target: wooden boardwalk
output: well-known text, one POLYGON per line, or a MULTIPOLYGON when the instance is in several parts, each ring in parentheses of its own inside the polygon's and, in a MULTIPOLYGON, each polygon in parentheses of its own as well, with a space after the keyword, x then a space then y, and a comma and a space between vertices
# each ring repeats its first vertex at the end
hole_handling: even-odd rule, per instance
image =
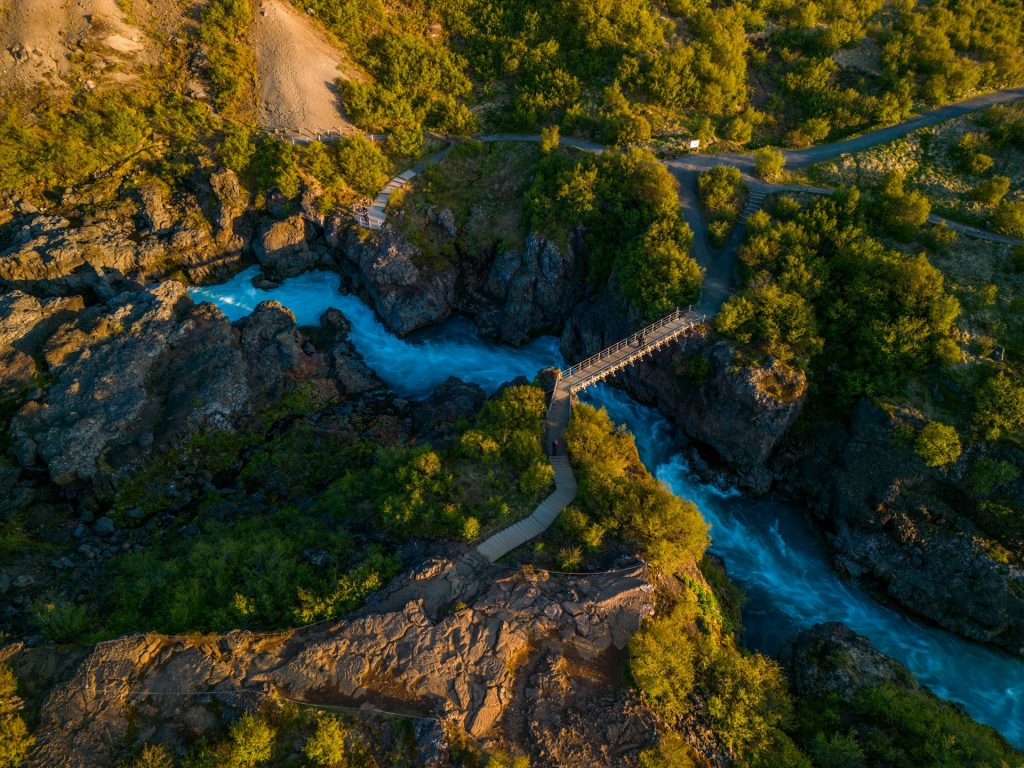
POLYGON ((518 547, 546 531, 559 515, 576 497, 577 483, 564 447, 564 434, 569 422, 573 399, 577 393, 608 377, 668 344, 704 322, 705 316, 693 312, 677 310, 670 315, 580 363, 562 371, 553 391, 545 423, 544 446, 554 472, 556 490, 540 503, 530 516, 492 535, 477 547, 477 552, 490 562, 494 562, 518 547), (550 450, 555 439, 560 445, 559 455, 551 456, 550 450))

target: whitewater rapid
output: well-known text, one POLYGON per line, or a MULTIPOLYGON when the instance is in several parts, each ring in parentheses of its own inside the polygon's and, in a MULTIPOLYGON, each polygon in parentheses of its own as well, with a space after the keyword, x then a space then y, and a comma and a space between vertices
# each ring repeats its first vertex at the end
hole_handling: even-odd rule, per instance
MULTIPOLYGON (((711 526, 712 550, 726 561, 730 575, 749 596, 743 612, 747 645, 774 654, 788 637, 819 622, 840 621, 871 640, 877 648, 906 665, 920 682, 944 698, 961 703, 974 718, 995 728, 1018 747, 1024 747, 1024 660, 917 623, 877 603, 856 586, 840 580, 830 566, 825 549, 803 513, 795 506, 772 498, 754 499, 698 481, 686 465, 671 423, 656 410, 640 405, 615 388, 600 385, 589 392, 586 399, 607 409, 613 419, 630 427, 645 465, 676 494, 695 503, 711 526)), ((352 324, 350 339, 370 367, 401 396, 420 399, 450 375, 477 383, 490 393, 509 380, 523 375, 531 380, 541 368, 562 365, 557 339, 547 336, 518 349, 482 341, 468 321, 458 320, 402 340, 390 333, 359 298, 341 292, 339 275, 328 272, 308 272, 267 291, 251 285, 260 268, 253 266, 220 285, 190 289, 194 300, 214 302, 232 321, 248 315, 260 301, 275 300, 292 310, 299 325, 315 325, 327 307, 339 308, 352 324)))

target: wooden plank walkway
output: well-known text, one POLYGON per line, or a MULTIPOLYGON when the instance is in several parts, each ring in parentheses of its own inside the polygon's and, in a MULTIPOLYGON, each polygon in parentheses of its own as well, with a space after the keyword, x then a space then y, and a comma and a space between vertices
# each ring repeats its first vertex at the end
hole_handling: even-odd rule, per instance
POLYGON ((546 417, 544 441, 545 452, 549 452, 554 439, 562 446, 558 456, 549 456, 555 479, 555 491, 540 503, 530 516, 492 535, 477 547, 477 552, 490 562, 494 562, 518 547, 546 531, 559 515, 576 498, 577 484, 564 444, 563 436, 570 419, 572 403, 575 394, 598 382, 673 341, 705 321, 705 317, 694 312, 677 310, 670 315, 576 365, 562 371, 554 389, 546 417))
POLYGON ((571 393, 577 393, 610 376, 659 349, 705 322, 706 315, 690 310, 677 310, 666 317, 587 359, 560 372, 571 393))
MULTIPOLYGON (((540 503, 530 516, 494 534, 477 547, 478 553, 490 562, 494 562, 509 552, 546 531, 558 516, 576 497, 577 483, 563 446, 558 455, 549 457, 555 478, 555 491, 540 503)), ((547 415, 545 433, 545 452, 549 452, 553 441, 557 439, 564 447, 563 435, 569 421, 572 394, 563 380, 559 380, 552 395, 547 415)))

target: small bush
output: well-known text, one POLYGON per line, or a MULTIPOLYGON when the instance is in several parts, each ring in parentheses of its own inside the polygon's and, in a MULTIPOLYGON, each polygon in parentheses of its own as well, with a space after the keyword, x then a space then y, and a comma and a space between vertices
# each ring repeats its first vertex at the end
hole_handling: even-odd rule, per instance
POLYGON ((783 178, 785 167, 785 159, 781 152, 772 148, 766 147, 755 151, 755 174, 760 178, 769 182, 777 182, 783 178))
POLYGON ((899 172, 891 172, 884 178, 879 198, 879 216, 883 225, 889 233, 900 240, 907 241, 912 240, 927 221, 931 211, 931 204, 927 197, 920 192, 905 190, 904 177, 899 172))
POLYGON ((52 641, 60 643, 81 641, 90 624, 86 608, 66 601, 60 598, 51 596, 37 601, 34 605, 32 611, 32 616, 43 636, 52 641))
POLYGON ((992 224, 995 230, 1001 233, 1015 237, 1024 237, 1024 201, 1008 201, 1004 200, 996 209, 992 217, 992 224))
POLYGON ((937 422, 929 422, 920 431, 915 440, 915 452, 929 467, 939 467, 956 461, 960 456, 962 448, 959 436, 953 427, 937 422))
POLYGON ((976 201, 984 205, 993 206, 999 204, 1007 194, 1010 188, 1010 180, 1007 176, 996 175, 982 181, 971 191, 971 198, 976 201))
POLYGON ((35 740, 29 731, 25 722, 18 712, 20 703, 16 696, 17 690, 17 681, 10 669, 0 664, 0 768, 17 768, 22 765, 33 745, 35 740))
POLYGON ((316 730, 307 740, 303 748, 303 753, 313 765, 319 768, 363 768, 371 760, 369 752, 360 735, 333 716, 325 715, 318 718, 316 730))
POLYGON ((1005 437, 1019 439, 1024 428, 1024 386, 1014 380, 1003 371, 988 380, 978 391, 976 405, 976 420, 988 440, 995 440, 1005 437))
POLYGON ((541 131, 541 136, 540 147, 542 152, 549 153, 556 151, 559 147, 560 134, 558 125, 545 126, 541 131))
POLYGON ((231 747, 229 768, 254 768, 267 762, 271 757, 276 736, 275 730, 264 718, 251 714, 246 714, 231 726, 230 733, 231 747))
POLYGON ((143 747, 141 752, 135 760, 131 763, 131 768, 174 768, 174 758, 166 747, 162 745, 148 744, 143 747))

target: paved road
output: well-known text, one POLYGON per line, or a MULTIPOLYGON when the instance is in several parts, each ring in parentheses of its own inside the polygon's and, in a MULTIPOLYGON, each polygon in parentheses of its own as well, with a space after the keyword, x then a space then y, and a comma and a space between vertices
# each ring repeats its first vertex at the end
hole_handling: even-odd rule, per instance
POLYGON ((784 153, 788 168, 800 168, 847 153, 856 152, 891 141, 920 128, 932 125, 996 105, 1011 103, 1024 98, 1024 87, 982 95, 942 107, 894 125, 876 130, 857 137, 842 141, 799 150, 791 150, 784 153))

